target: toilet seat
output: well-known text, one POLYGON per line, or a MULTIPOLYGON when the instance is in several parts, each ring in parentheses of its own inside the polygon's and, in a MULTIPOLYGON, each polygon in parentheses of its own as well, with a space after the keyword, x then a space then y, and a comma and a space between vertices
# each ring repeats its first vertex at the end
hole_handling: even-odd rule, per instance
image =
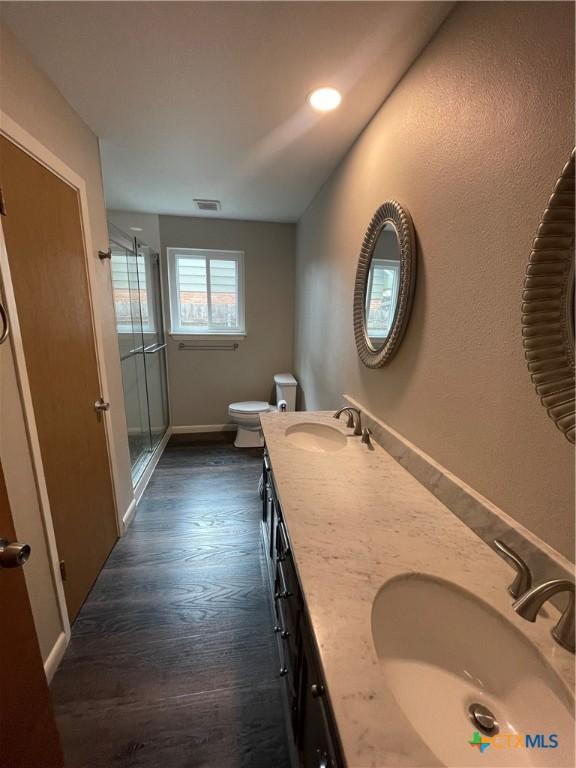
POLYGON ((270 404, 263 401, 244 401, 230 404, 229 407, 229 413, 236 415, 251 415, 253 416, 260 413, 270 411, 270 404))

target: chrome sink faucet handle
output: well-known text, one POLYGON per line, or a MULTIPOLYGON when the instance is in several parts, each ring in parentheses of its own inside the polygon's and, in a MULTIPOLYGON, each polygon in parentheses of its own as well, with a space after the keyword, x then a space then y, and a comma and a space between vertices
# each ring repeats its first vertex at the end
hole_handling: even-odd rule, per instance
POLYGON ((523 559, 503 542, 501 540, 495 539, 494 545, 498 552, 516 571, 516 576, 513 582, 509 586, 508 590, 512 597, 518 598, 530 589, 532 585, 532 577, 530 569, 523 559))
POLYGON ((513 605, 514 610, 521 616, 529 621, 534 622, 543 604, 556 594, 566 591, 570 593, 568 604, 552 631, 552 635, 557 642, 568 651, 574 653, 575 649, 575 584, 565 579, 558 579, 543 583, 531 589, 520 597, 513 605))
POLYGON ((372 432, 368 427, 364 427, 362 431, 362 433, 361 442, 369 447, 372 447, 371 439, 372 432))

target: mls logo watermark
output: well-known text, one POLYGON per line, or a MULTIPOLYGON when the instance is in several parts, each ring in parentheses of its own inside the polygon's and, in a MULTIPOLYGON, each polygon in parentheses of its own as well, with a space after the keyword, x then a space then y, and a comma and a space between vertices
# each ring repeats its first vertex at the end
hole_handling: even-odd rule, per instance
POLYGON ((558 747, 559 742, 559 738, 557 734, 530 734, 502 733, 492 736, 482 736, 478 731, 474 731, 472 739, 467 742, 482 754, 490 747, 497 750, 508 749, 519 749, 523 750, 534 749, 554 749, 558 747))

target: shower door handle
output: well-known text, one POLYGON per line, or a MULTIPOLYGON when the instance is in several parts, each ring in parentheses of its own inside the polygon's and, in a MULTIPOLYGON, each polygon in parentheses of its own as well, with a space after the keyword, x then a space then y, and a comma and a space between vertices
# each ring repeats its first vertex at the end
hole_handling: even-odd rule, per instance
POLYGON ((110 407, 110 403, 103 400, 103 398, 99 398, 94 404, 94 408, 97 413, 109 411, 110 407))

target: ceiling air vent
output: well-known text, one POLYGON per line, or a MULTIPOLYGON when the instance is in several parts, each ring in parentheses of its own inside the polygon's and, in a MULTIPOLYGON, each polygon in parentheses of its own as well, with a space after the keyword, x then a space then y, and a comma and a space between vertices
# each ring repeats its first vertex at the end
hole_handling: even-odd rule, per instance
POLYGON ((197 210, 204 211, 220 211, 221 207, 221 203, 217 200, 199 199, 194 199, 194 203, 197 210))

